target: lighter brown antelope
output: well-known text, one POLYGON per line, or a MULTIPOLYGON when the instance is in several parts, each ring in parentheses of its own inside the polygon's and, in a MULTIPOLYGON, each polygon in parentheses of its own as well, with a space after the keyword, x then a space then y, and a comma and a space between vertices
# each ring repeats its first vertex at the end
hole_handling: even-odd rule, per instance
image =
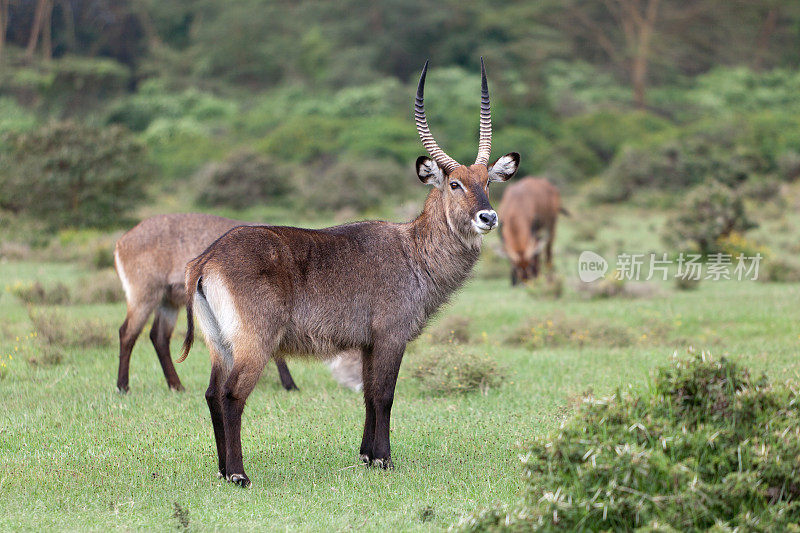
POLYGON ((556 231, 556 225, 559 212, 569 214, 562 206, 558 188, 544 178, 526 177, 509 186, 505 191, 499 207, 499 212, 503 222, 500 228, 500 235, 505 253, 512 264, 511 281, 512 285, 537 277, 540 270, 540 256, 544 253, 546 267, 548 272, 552 271, 552 249, 556 231))
POLYGON ((196 314, 211 355, 211 380, 206 394, 217 444, 219 474, 244 487, 250 483, 243 466, 241 443, 241 418, 244 405, 270 356, 309 354, 323 357, 334 350, 361 349, 365 410, 365 421, 360 451, 362 461, 384 468, 392 466, 389 435, 390 417, 398 373, 406 344, 420 334, 428 319, 467 278, 480 253, 482 236, 497 225, 497 217, 487 197, 489 182, 508 180, 518 168, 519 154, 510 152, 489 166, 491 130, 488 88, 482 60, 482 89, 479 151, 474 165, 462 166, 440 149, 428 129, 423 100, 427 61, 420 77, 415 104, 415 118, 419 136, 431 157, 419 157, 416 163, 418 178, 433 187, 418 218, 406 224, 368 221, 317 230, 272 226, 239 227, 229 231, 186 267, 189 327, 181 361, 188 355, 193 339, 192 310, 196 314))
MULTIPOLYGON (((169 343, 176 321, 178 310, 186 305, 187 297, 184 285, 185 265, 221 235, 232 228, 246 223, 221 217, 202 214, 173 214, 156 216, 146 219, 124 234, 116 243, 114 255, 116 269, 124 290, 127 303, 126 318, 119 331, 120 343, 117 389, 124 394, 129 391, 129 369, 131 352, 136 341, 150 315, 154 314, 150 336, 169 387, 174 390, 184 390, 172 362, 169 343)), ((275 358, 283 388, 290 390, 297 388, 284 361, 275 358)))

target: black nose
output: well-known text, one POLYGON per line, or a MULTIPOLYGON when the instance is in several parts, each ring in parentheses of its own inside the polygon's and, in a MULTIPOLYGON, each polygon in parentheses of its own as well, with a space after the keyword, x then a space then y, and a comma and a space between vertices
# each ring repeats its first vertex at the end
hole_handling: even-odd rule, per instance
POLYGON ((497 220, 497 214, 493 212, 481 212, 478 217, 480 221, 490 226, 494 226, 497 220))

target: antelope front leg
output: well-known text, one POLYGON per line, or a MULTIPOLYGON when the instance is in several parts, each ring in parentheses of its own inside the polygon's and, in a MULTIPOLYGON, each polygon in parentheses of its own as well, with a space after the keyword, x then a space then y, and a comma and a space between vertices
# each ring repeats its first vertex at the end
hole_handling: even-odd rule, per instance
POLYGON ((375 431, 375 409, 373 401, 372 366, 372 353, 365 348, 362 352, 362 376, 365 410, 365 418, 363 434, 360 449, 360 457, 363 462, 369 465, 373 458, 373 446, 375 431))
POLYGON ((393 468, 390 450, 390 438, 389 433, 391 411, 396 383, 405 347, 374 347, 372 361, 372 393, 375 418, 375 425, 371 464, 384 469, 393 468))

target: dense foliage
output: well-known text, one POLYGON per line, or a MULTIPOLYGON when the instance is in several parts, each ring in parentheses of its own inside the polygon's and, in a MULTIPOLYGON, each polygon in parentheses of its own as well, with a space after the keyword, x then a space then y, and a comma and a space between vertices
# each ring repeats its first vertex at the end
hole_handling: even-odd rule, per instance
POLYGON ((757 531, 797 530, 800 510, 800 397, 796 387, 770 384, 765 377, 754 379, 747 370, 727 359, 713 360, 705 354, 659 369, 648 392, 632 396, 618 391, 612 398, 586 398, 576 412, 553 435, 539 439, 521 456, 526 489, 524 502, 511 509, 495 509, 466 518, 461 525, 465 531, 525 531, 624 530, 671 531, 730 530, 734 528, 757 531))
POLYGON ((28 133, 8 134, 0 158, 0 208, 31 216, 52 226, 86 226, 111 227, 129 223, 132 209, 146 200, 145 185, 151 170, 144 157, 143 147, 128 131, 118 127, 98 128, 74 122, 60 122, 47 125, 28 133))
POLYGON ((392 201, 414 180, 407 178, 422 151, 410 117, 414 83, 425 57, 432 60, 427 89, 429 121, 439 143, 458 161, 474 159, 478 123, 479 57, 486 57, 492 98, 494 155, 516 150, 522 154, 521 174, 543 173, 567 190, 587 186, 594 201, 615 202, 676 195, 714 179, 738 188, 745 197, 763 201, 776 197, 780 182, 800 177, 800 76, 796 68, 800 5, 786 0, 766 2, 700 0, 689 4, 675 0, 497 2, 347 1, 334 3, 251 0, 240 2, 35 0, 30 2, 0 2, 9 15, 0 17, 0 62, 0 132, 20 134, 56 120, 72 119, 96 127, 125 126, 145 147, 141 157, 154 164, 154 191, 173 193, 194 185, 191 176, 215 174, 224 183, 217 199, 207 190, 181 197, 197 199, 199 207, 226 206, 237 209, 279 198, 304 211, 370 209, 392 201), (268 169, 236 160, 244 152, 280 165, 292 190, 250 195, 262 169, 264 182, 275 183, 268 169), (219 177, 241 162, 248 172, 219 177), (234 175, 249 176, 237 190, 234 175))

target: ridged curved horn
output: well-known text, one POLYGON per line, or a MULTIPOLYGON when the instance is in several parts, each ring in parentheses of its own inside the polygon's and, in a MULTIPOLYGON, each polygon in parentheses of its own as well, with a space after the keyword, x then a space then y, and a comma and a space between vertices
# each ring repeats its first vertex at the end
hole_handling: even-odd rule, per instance
POLYGON ((492 131, 489 93, 483 58, 481 56, 481 99, 480 122, 480 130, 478 154, 476 159, 475 164, 479 164, 488 165, 488 161, 490 156, 492 131))
POLYGON ((415 121, 418 133, 423 145, 429 154, 433 159, 444 171, 447 175, 455 169, 461 165, 444 152, 438 145, 434 139, 429 129, 425 113, 424 104, 424 85, 429 62, 426 60, 420 77, 415 100, 415 121))

